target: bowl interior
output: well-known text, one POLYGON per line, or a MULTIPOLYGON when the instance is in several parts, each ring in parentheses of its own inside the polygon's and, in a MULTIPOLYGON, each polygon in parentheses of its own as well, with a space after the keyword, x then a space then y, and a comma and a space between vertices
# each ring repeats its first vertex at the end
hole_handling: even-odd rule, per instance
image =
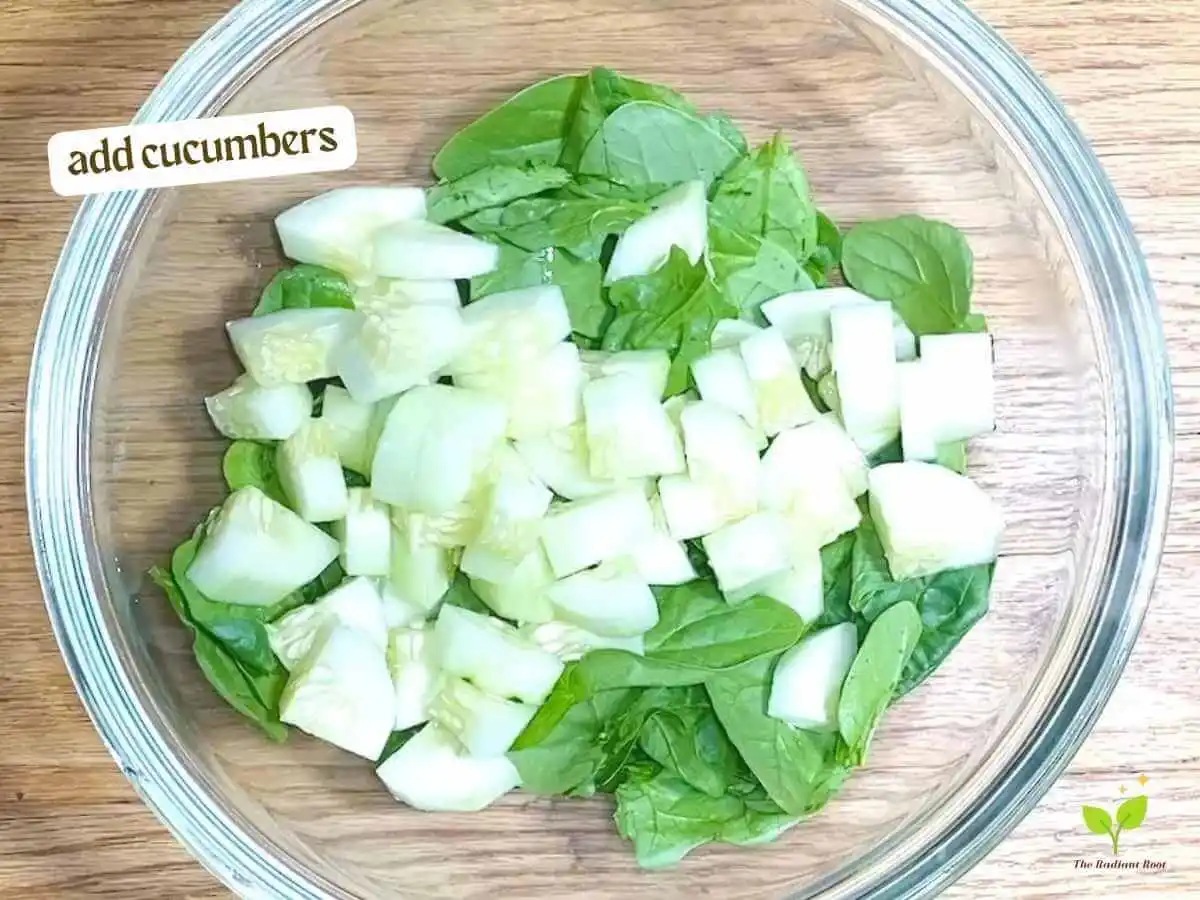
POLYGON ((159 194, 125 259, 103 336, 92 428, 92 501, 99 555, 110 564, 106 613, 121 643, 129 673, 163 730, 220 803, 272 854, 284 857, 332 892, 368 897, 773 897, 822 891, 845 895, 880 862, 869 854, 889 840, 925 841, 991 780, 1024 737, 1018 726, 1072 657, 1078 622, 1096 601, 1090 571, 1107 510, 1107 393, 1087 290, 1054 217, 1017 156, 979 107, 918 50, 842 3, 680 0, 524 0, 514 5, 452 0, 369 0, 304 36, 232 92, 221 112, 238 113, 338 103, 350 108, 358 119, 359 161, 351 172, 179 189, 159 194), (549 802, 516 793, 483 814, 430 816, 394 804, 365 763, 297 733, 282 747, 264 741, 211 693, 191 658, 188 640, 160 594, 144 577, 222 496, 219 440, 206 419, 201 398, 226 386, 237 372, 221 323, 247 313, 281 261, 270 220, 287 205, 336 185, 373 182, 428 183, 431 154, 455 129, 528 82, 600 63, 683 90, 705 109, 728 111, 755 143, 782 129, 803 158, 820 205, 841 223, 911 211, 953 222, 968 233, 976 258, 976 300, 996 336, 999 430, 971 446, 971 473, 1002 502, 1009 525, 989 613, 935 677, 896 708, 877 737, 870 762, 824 812, 768 848, 706 848, 670 872, 642 873, 614 830, 606 800, 549 802))

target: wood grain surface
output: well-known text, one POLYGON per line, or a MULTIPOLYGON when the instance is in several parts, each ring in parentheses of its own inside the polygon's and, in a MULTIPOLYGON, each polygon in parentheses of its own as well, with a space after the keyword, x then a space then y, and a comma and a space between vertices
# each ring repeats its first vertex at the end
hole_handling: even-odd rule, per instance
MULTIPOLYGON (((1173 366, 1177 405, 1176 487, 1167 550, 1151 612, 1131 664, 1100 723, 1065 775, 1006 841, 947 893, 955 898, 1200 896, 1200 475, 1200 29, 1191 0, 982 0, 974 5, 1044 76, 1091 139, 1133 218, 1157 284, 1173 366), (1138 854, 1168 864, 1163 876, 1076 870, 1075 858, 1096 858, 1095 840, 1080 832, 1080 804, 1104 802, 1122 786, 1141 791, 1140 774, 1153 804, 1152 818, 1139 835, 1138 854)), ((221 0, 6 0, 0 7, 0 296, 4 322, 0 335, 0 602, 0 899, 118 897, 136 899, 228 896, 142 805, 101 744, 77 700, 50 632, 30 558, 21 461, 24 395, 31 346, 48 280, 75 206, 49 192, 44 143, 54 132, 126 121, 169 65, 229 5, 221 0)))

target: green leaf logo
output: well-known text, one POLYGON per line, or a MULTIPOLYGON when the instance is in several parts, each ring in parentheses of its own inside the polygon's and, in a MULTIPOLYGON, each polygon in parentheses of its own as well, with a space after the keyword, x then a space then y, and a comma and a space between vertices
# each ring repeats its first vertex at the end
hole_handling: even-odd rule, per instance
POLYGON ((1084 821, 1090 831, 1095 834, 1102 835, 1111 835, 1112 827, 1112 821, 1108 812, 1098 807, 1084 805, 1082 809, 1084 821))
POLYGON ((1116 811, 1117 823, 1121 831, 1139 828, 1146 818, 1148 803, 1148 798, 1144 795, 1131 798, 1120 804, 1116 811))
POLYGON ((1140 827, 1147 817, 1148 799, 1144 794, 1125 800, 1117 807, 1115 824, 1109 813, 1102 808, 1086 805, 1082 807, 1083 822, 1091 833, 1110 837, 1113 855, 1119 855, 1119 837, 1124 831, 1140 827))

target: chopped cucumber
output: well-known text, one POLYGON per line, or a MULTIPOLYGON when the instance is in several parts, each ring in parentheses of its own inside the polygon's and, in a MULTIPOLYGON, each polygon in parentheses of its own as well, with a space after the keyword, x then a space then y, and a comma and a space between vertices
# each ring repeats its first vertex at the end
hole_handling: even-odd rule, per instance
POLYGON ((205 399, 206 408, 216 428, 222 435, 235 440, 283 440, 289 437, 312 415, 312 395, 304 384, 282 384, 271 387, 262 386, 247 374, 238 377, 230 387, 205 399))
POLYGON ((469 279, 494 271, 499 261, 499 247, 495 244, 427 221, 412 220, 394 223, 374 232, 372 269, 377 276, 417 280, 444 280, 469 279))
POLYGON ((837 709, 843 683, 856 655, 858 646, 856 625, 847 622, 813 633, 783 655, 775 669, 768 704, 768 715, 800 728, 822 731, 831 731, 837 728, 837 709))
POLYGON ((560 618, 597 634, 622 637, 644 634, 658 622, 658 610, 654 595, 644 579, 624 563, 607 563, 560 580, 547 589, 547 596, 558 612, 560 618))
POLYGON ((437 812, 470 812, 482 810, 519 785, 520 777, 515 767, 506 757, 482 758, 470 756, 452 735, 435 724, 426 726, 394 754, 378 767, 377 774, 396 799, 416 809, 437 812))
POLYGON ((710 343, 713 350, 734 349, 744 340, 763 330, 761 326, 741 319, 720 319, 713 328, 710 343))
POLYGON ((353 398, 360 404, 372 404, 416 386, 430 383, 437 372, 455 356, 465 339, 462 313, 456 308, 426 304, 395 304, 363 311, 334 356, 337 373, 353 398))
POLYGON ((463 306, 457 284, 454 280, 427 280, 377 279, 367 285, 361 285, 356 289, 354 301, 357 309, 364 310, 378 306, 391 307, 397 305, 427 304, 459 310, 463 306))
POLYGON ((389 577, 390 585, 395 594, 403 603, 429 612, 433 610, 448 590, 453 576, 453 558, 449 549, 430 540, 426 529, 427 517, 417 514, 406 514, 398 512, 392 516, 391 563, 389 577))
POLYGON ((590 381, 583 391, 583 408, 589 451, 590 472, 593 477, 614 480, 641 478, 679 473, 685 470, 686 465, 679 436, 658 399, 646 391, 643 383, 630 374, 618 374, 590 381))
POLYGON ((756 437, 749 425, 735 413, 713 403, 702 401, 683 409, 680 420, 689 475, 695 481, 709 485, 716 491, 722 510, 731 518, 739 518, 751 514, 758 508, 760 488, 760 464, 756 437))
POLYGON ((342 467, 330 429, 321 420, 308 420, 295 434, 278 446, 276 461, 280 481, 286 495, 299 515, 310 522, 332 522, 344 517, 349 509, 349 496, 342 467))
POLYGON ((357 403, 345 388, 335 385, 327 385, 323 392, 321 420, 328 429, 343 467, 363 475, 369 475, 373 450, 370 439, 371 428, 376 406, 357 403))
POLYGON ((385 650, 387 642, 387 629, 382 602, 377 588, 368 578, 353 578, 347 580, 312 604, 301 606, 265 626, 271 649, 287 670, 294 670, 308 654, 323 631, 331 625, 341 625, 357 629, 370 639, 375 646, 385 650))
POLYGON ((409 511, 434 515, 452 510, 466 499, 503 438, 507 418, 502 402, 480 393, 442 385, 416 387, 399 398, 389 414, 378 444, 372 466, 372 488, 376 498, 409 511))
POLYGON ((501 756, 505 754, 536 712, 537 707, 492 696, 470 683, 454 677, 443 684, 430 706, 429 713, 431 719, 454 736, 471 756, 485 758, 501 756))
POLYGON ((759 437, 761 430, 754 386, 740 354, 736 348, 718 349, 692 363, 692 373, 701 397, 706 401, 728 409, 740 416, 755 433, 757 446, 764 447, 766 443, 765 435, 759 437))
MULTIPOLYGON (((490 582, 472 575, 470 584, 479 597, 499 616, 522 623, 538 623, 550 621, 554 616, 554 611, 546 595, 546 588, 556 580, 542 549, 539 545, 533 549, 515 568, 508 579, 502 582, 490 582)), ((467 555, 464 554, 464 571, 470 573, 466 567, 467 555)))
POLYGON ((665 392, 671 363, 669 354, 664 350, 630 350, 613 353, 598 351, 584 351, 581 356, 586 376, 589 380, 622 374, 633 376, 645 384, 650 394, 660 401, 665 392))
POLYGON ((462 567, 469 575, 493 582, 506 582, 530 553, 538 548, 538 539, 542 524, 553 498, 552 492, 539 481, 521 457, 510 446, 502 446, 497 454, 492 483, 481 506, 480 525, 473 541, 468 544, 463 556, 462 567))
POLYGON ((791 566, 788 525, 782 517, 773 512, 760 512, 704 536, 702 543, 720 588, 727 596, 773 576, 786 572, 791 566))
POLYGON ((797 541, 792 547, 792 568, 783 574, 774 576, 758 585, 755 593, 772 598, 790 607, 808 624, 814 623, 821 615, 824 609, 822 564, 819 549, 814 543, 806 544, 797 541))
POLYGON ((521 634, 545 650, 554 654, 564 661, 578 660, 591 650, 606 649, 619 649, 642 656, 645 651, 643 635, 624 637, 603 636, 585 630, 575 625, 559 621, 549 621, 545 623, 522 626, 519 630, 521 634))
POLYGON ((511 371, 540 356, 571 335, 571 324, 562 289, 555 285, 544 285, 492 294, 469 304, 463 309, 463 319, 467 329, 467 340, 459 354, 445 370, 451 377, 492 376, 499 372, 511 371))
POLYGON ((582 414, 581 398, 585 377, 579 351, 575 344, 564 342, 555 345, 543 355, 514 368, 500 368, 493 372, 461 376, 454 380, 459 386, 478 390, 502 400, 508 415, 507 436, 516 440, 540 438, 578 422, 582 414))
POLYGON ((630 555, 630 560, 635 571, 650 585, 664 586, 684 584, 696 578, 697 574, 683 544, 671 537, 665 515, 662 509, 661 500, 657 495, 649 499, 654 521, 654 531, 634 547, 630 555))
POLYGON ((585 426, 580 422, 541 437, 517 441, 515 445, 517 451, 530 466, 539 479, 552 489, 558 496, 571 500, 583 499, 635 486, 640 482, 633 480, 617 481, 592 477, 585 426))
POLYGON ((390 573, 392 527, 388 507, 374 500, 369 488, 349 488, 349 507, 344 518, 335 523, 334 532, 341 545, 340 563, 348 576, 386 576, 390 573))
POLYGON ((905 462, 882 465, 870 471, 870 508, 893 578, 902 580, 990 562, 996 558, 1004 525, 999 509, 986 493, 967 477, 935 464, 923 462, 905 462))
POLYGON ((721 496, 713 486, 699 482, 686 475, 673 475, 661 479, 658 484, 659 496, 670 536, 677 541, 689 540, 714 532, 734 519, 722 505, 721 496))
POLYGON ((227 498, 212 523, 186 575, 203 595, 218 601, 242 605, 271 606, 317 577, 337 557, 339 547, 334 539, 267 496, 257 487, 249 486, 235 491, 227 498))
POLYGON ((666 262, 672 247, 680 247, 694 266, 707 249, 707 200, 706 187, 704 181, 693 181, 678 186, 659 197, 652 212, 629 227, 620 237, 615 247, 605 279, 607 285, 624 278, 649 274, 666 262))
POLYGON ((926 401, 937 405, 937 436, 938 443, 964 440, 993 431, 995 427, 994 397, 993 348, 991 336, 985 333, 964 333, 958 334, 921 336, 921 363, 931 369, 938 393, 926 401))
POLYGON ((345 750, 373 761, 378 759, 392 731, 395 717, 393 686, 384 649, 357 628, 336 624, 321 636, 311 651, 291 673, 280 700, 280 720, 345 750))
POLYGON ((497 697, 512 698, 535 705, 543 702, 561 673, 564 662, 525 639, 511 626, 499 620, 452 605, 443 605, 437 619, 435 629, 437 662, 446 674, 470 680, 478 687, 497 697))
POLYGON ((426 218, 425 190, 419 188, 394 186, 372 187, 357 186, 334 189, 288 209, 275 218, 275 224, 285 255, 296 261, 329 267, 356 281, 370 280, 372 266, 373 232, 382 227, 400 221, 426 218))
POLYGON ((429 610, 400 596, 392 585, 390 578, 375 579, 380 594, 385 622, 389 630, 419 624, 428 616, 429 610))
POLYGON ((817 418, 818 413, 808 394, 795 361, 781 333, 772 327, 761 331, 743 341, 738 348, 754 391, 759 426, 770 437, 785 429, 804 424, 817 418))
POLYGON ((840 403, 840 414, 846 430, 865 453, 873 453, 892 441, 899 432, 899 388, 896 356, 892 333, 892 313, 890 305, 875 303, 837 307, 831 315, 833 361, 840 403))
POLYGON ((351 309, 327 308, 286 309, 265 315, 248 317, 229 322, 226 327, 236 354, 246 370, 255 381, 264 386, 277 386, 290 383, 299 384, 336 375, 335 352, 356 322, 359 315, 351 309))
POLYGON ((439 681, 434 662, 433 644, 430 631, 423 623, 418 627, 400 627, 392 629, 387 636, 387 659, 394 690, 395 708, 394 730, 404 730, 426 722, 430 716, 430 708, 439 687, 439 681))
POLYGON ((827 414, 807 425, 781 433, 764 456, 762 462, 764 491, 776 495, 791 493, 814 481, 831 480, 843 484, 852 498, 866 492, 869 467, 865 456, 833 416, 827 414))
POLYGON ((626 489, 587 500, 575 501, 553 507, 543 526, 541 540, 553 572, 559 579, 597 564, 626 556, 654 530, 653 515, 646 495, 638 489, 626 489))
POLYGON ((938 447, 938 431, 943 394, 936 380, 939 373, 922 361, 898 363, 899 409, 902 446, 904 459, 931 461, 937 459, 938 447))

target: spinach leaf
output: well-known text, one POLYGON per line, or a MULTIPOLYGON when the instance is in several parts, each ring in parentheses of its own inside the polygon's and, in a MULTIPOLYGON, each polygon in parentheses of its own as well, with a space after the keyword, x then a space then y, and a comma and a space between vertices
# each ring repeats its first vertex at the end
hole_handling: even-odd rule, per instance
POLYGON ((251 315, 260 316, 286 309, 326 307, 354 308, 354 290, 344 276, 334 270, 310 264, 300 264, 278 272, 266 287, 251 315))
POLYGON ((555 164, 560 154, 570 114, 573 109, 580 78, 569 75, 550 79, 524 89, 501 105, 459 131, 442 147, 433 160, 433 170, 440 179, 454 180, 491 165, 555 164))
POLYGON ((501 241, 497 241, 501 249, 498 267, 494 272, 474 278, 471 283, 471 295, 474 300, 494 293, 547 284, 555 284, 562 288, 574 333, 589 344, 599 340, 612 310, 604 299, 602 288, 603 270, 599 262, 578 260, 566 252, 555 247, 529 252, 501 241))
POLYGON ((900 602, 890 607, 873 622, 852 664, 842 687, 838 705, 838 719, 839 731, 848 748, 848 755, 857 764, 864 759, 873 733, 883 713, 891 701, 904 669, 916 646, 922 631, 921 617, 912 602, 900 602))
POLYGON ((853 621, 860 625, 860 640, 865 631, 865 622, 859 623, 860 618, 851 606, 852 586, 852 560, 857 534, 852 531, 844 534, 821 549, 824 606, 822 613, 815 624, 816 628, 823 628, 844 622, 853 621))
POLYGON ((967 441, 954 441, 942 443, 937 446, 937 463, 960 474, 965 474, 967 466, 967 441))
POLYGON ((649 205, 619 198, 594 196, 577 187, 558 190, 549 196, 520 199, 500 208, 482 210, 463 219, 462 225, 475 234, 490 235, 528 251, 537 251, 550 247, 558 247, 568 251, 580 260, 598 261, 608 235, 619 233, 649 212, 649 205))
POLYGON ((731 230, 760 237, 781 247, 798 260, 806 260, 817 246, 817 214, 810 195, 808 180, 783 136, 778 135, 730 169, 718 186, 710 206, 710 215, 714 223, 731 230))
POLYGON ((817 209, 816 213, 817 223, 816 246, 804 266, 807 272, 818 287, 826 287, 831 276, 841 264, 843 239, 840 230, 834 221, 823 212, 817 209))
POLYGON ((705 683, 716 715, 729 738, 772 801, 790 815, 799 816, 819 809, 842 783, 850 769, 838 759, 844 748, 836 735, 796 729, 766 714, 772 672, 777 657, 767 657, 712 677, 705 683))
POLYGON ((714 797, 698 791, 684 779, 668 771, 656 773, 642 768, 617 789, 615 819, 619 833, 634 844, 637 861, 643 868, 654 869, 677 864, 690 850, 712 841, 746 845, 772 840, 797 821, 772 803, 759 788, 739 793, 733 791, 714 797))
POLYGON ((717 719, 704 689, 678 689, 679 698, 647 718, 641 729, 639 743, 641 750, 667 771, 679 776, 694 788, 713 797, 721 797, 737 778, 741 764, 740 758, 717 719))
POLYGON ((737 149, 740 155, 744 155, 749 152, 749 146, 746 137, 730 116, 724 113, 717 112, 703 118, 712 130, 716 132, 737 149))
POLYGON ((709 276, 702 261, 693 267, 682 249, 673 248, 666 264, 649 275, 622 279, 610 286, 609 301, 617 309, 617 316, 607 328, 602 343, 605 350, 638 349, 665 349, 673 356, 666 392, 668 397, 687 390, 690 364, 710 351, 712 330, 719 319, 736 317, 737 309, 725 299, 709 276))
POLYGON ((709 241, 709 258, 716 282, 725 296, 738 310, 742 318, 756 319, 759 308, 764 301, 792 291, 813 290, 816 286, 807 269, 787 250, 770 240, 718 226, 711 226, 709 241))
POLYGON ((459 571, 455 576, 446 594, 441 599, 441 603, 466 609, 470 611, 490 616, 495 615, 490 608, 475 592, 465 574, 459 571))
POLYGON ((427 216, 429 220, 438 223, 450 222, 482 210, 506 205, 510 202, 565 185, 570 181, 570 173, 563 169, 545 164, 532 164, 523 166, 494 165, 483 168, 449 182, 441 183, 428 191, 427 216))
POLYGON ((731 141, 723 124, 717 126, 690 113, 659 103, 639 100, 622 105, 609 115, 585 147, 578 165, 578 174, 596 176, 627 185, 661 184, 673 185, 692 180, 702 180, 709 185, 742 156, 742 149, 731 141))
POLYGON ((280 481, 276 464, 276 449, 274 445, 244 440, 233 441, 225 452, 222 463, 223 476, 231 492, 250 486, 257 487, 269 497, 286 506, 289 502, 280 481))
POLYGON ((422 726, 416 726, 405 730, 393 731, 389 737, 376 763, 376 766, 380 765, 402 748, 409 740, 419 732, 422 726))
POLYGON ((842 266, 845 277, 851 286, 876 299, 891 301, 914 334, 934 334, 977 329, 983 318, 970 314, 970 300, 973 283, 973 256, 965 237, 959 230, 943 222, 908 215, 895 218, 864 222, 854 227, 844 238, 842 266))

